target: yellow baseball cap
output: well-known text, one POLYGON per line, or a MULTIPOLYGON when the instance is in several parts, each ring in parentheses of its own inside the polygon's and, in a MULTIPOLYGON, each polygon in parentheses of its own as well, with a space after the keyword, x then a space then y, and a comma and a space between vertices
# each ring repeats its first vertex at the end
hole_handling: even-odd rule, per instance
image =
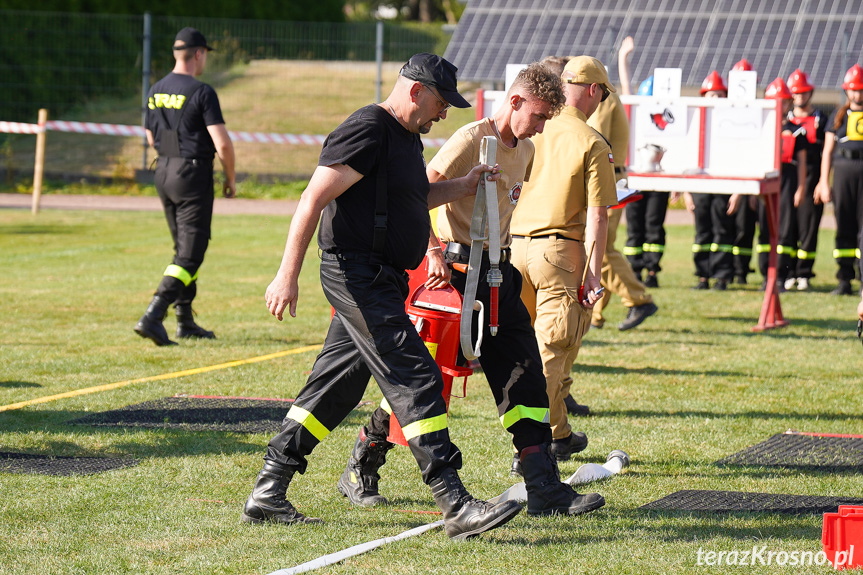
POLYGON ((604 87, 607 91, 612 93, 617 92, 609 80, 607 72, 601 61, 593 57, 583 55, 574 57, 566 64, 562 76, 564 80, 570 83, 587 84, 591 84, 595 83, 604 87))

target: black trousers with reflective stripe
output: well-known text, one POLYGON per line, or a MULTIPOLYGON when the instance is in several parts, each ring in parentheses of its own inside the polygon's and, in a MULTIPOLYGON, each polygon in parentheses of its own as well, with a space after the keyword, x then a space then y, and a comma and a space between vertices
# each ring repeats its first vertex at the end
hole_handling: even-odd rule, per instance
MULTIPOLYGON (((485 309, 481 352, 478 359, 488 382, 498 409, 498 415, 502 416, 518 405, 533 408, 547 409, 549 405, 546 382, 538 345, 529 314, 521 299, 522 277, 509 261, 499 264, 503 282, 499 289, 499 327, 497 335, 492 336, 488 325, 489 321, 491 289, 486 279, 489 268, 488 258, 484 256, 480 268, 476 299, 482 303, 485 309)), ((550 423, 524 417, 509 427, 515 448, 520 451, 525 447, 551 442, 552 438, 550 423)), ((453 269, 451 283, 460 293, 464 293, 467 275, 453 269)), ((478 312, 474 312, 472 342, 477 342, 478 324, 478 312)))
MULTIPOLYGON (((405 308, 408 286, 405 274, 389 266, 356 261, 339 261, 323 260, 320 275, 324 293, 335 311, 323 348, 316 360, 306 383, 293 404, 307 411, 328 430, 334 429, 360 403, 370 377, 374 377, 402 427, 446 414, 446 405, 442 397, 443 383, 441 372, 407 316, 405 308)), ((439 476, 443 468, 461 468, 461 453, 450 440, 447 428, 409 438, 408 443, 426 483, 439 476)), ((293 419, 286 417, 278 434, 269 442, 266 459, 291 467, 303 474, 307 465, 307 457, 320 441, 311 431, 293 419)))
MULTIPOLYGON (((833 173, 833 200, 836 223, 835 249, 840 250, 854 250, 860 247, 860 234, 863 227, 863 160, 850 160, 834 154, 833 173)), ((839 268, 836 274, 837 280, 851 280, 855 278, 856 265, 858 261, 856 257, 845 256, 836 258, 839 268)))
POLYGON ((813 268, 815 260, 813 256, 817 250, 818 233, 823 212, 823 204, 814 204, 814 191, 820 178, 820 164, 811 164, 807 165, 807 183, 806 194, 797 209, 797 214, 799 238, 799 249, 810 254, 810 258, 801 258, 797 260, 796 277, 801 278, 814 278, 813 268))
MULTIPOLYGON (((214 183, 212 162, 193 162, 184 158, 174 157, 159 157, 156 168, 155 183, 173 241, 174 256, 172 263, 186 270, 191 277, 195 276, 203 262, 211 235, 211 227, 214 199, 214 183)), ((197 293, 194 282, 187 287, 179 280, 166 276, 157 290, 157 295, 178 303, 190 303, 197 293)))
POLYGON ((797 211, 794 205, 794 197, 799 181, 796 165, 782 163, 781 168, 781 184, 779 202, 779 217, 778 246, 783 246, 782 253, 778 253, 777 264, 777 280, 784 280, 790 277, 796 277, 796 251, 798 243, 798 228, 797 211), (793 252, 786 252, 790 248, 793 252))
MULTIPOLYGON (((664 224, 667 212, 670 192, 643 192, 644 197, 640 200, 627 204, 625 208, 627 231, 626 247, 642 248, 646 244, 666 246, 666 235, 664 224)), ((636 274, 640 276, 643 269, 656 273, 661 271, 660 262, 664 252, 644 250, 642 254, 626 256, 636 274)))
POLYGON ((735 249, 738 253, 734 254, 734 276, 745 278, 752 270, 750 266, 753 248, 753 243, 756 231, 756 225, 758 218, 758 213, 757 209, 751 209, 749 202, 749 196, 745 196, 742 200, 740 207, 735 215, 736 233, 734 244, 735 249))
MULTIPOLYGON (((732 246, 736 235, 734 216, 726 214, 729 196, 722 194, 711 194, 693 193, 692 198, 695 205, 694 219, 695 225, 695 234, 694 245, 707 245, 732 246)), ((733 275, 733 256, 731 252, 720 249, 716 251, 702 251, 693 254, 697 277, 730 280, 733 275)))

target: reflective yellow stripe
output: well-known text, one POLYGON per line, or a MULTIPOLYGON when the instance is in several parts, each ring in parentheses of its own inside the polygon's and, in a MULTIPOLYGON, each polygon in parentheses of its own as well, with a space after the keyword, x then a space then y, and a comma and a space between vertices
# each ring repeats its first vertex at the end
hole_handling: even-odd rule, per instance
POLYGON ((318 441, 322 441, 330 432, 327 428, 320 423, 311 413, 296 405, 292 405, 286 417, 299 423, 313 435, 318 441))
POLYGON ((424 434, 430 433, 443 430, 447 428, 447 414, 442 414, 431 418, 417 421, 406 426, 402 429, 405 439, 409 440, 424 434))
POLYGON ((382 400, 380 404, 380 408, 390 415, 392 414, 392 410, 386 399, 382 399, 382 400))
POLYGON ((757 244, 755 248, 757 253, 769 253, 770 251, 770 244, 757 244))
POLYGON ((532 419, 544 423, 549 423, 549 410, 546 408, 533 408, 520 405, 518 405, 500 417, 501 423, 506 430, 521 419, 532 419))
POLYGON ((739 255, 752 256, 753 250, 749 248, 744 248, 737 246, 733 246, 732 253, 735 255, 739 255))
POLYGON ((815 260, 816 256, 816 252, 808 252, 801 249, 797 253, 797 258, 804 260, 815 260))
POLYGON ((623 250, 623 254, 627 256, 641 255, 643 252, 643 248, 639 247, 628 246, 624 246, 623 250))
POLYGON ((833 249, 833 258, 850 258, 859 257, 859 250, 852 248, 845 249, 833 249))
POLYGON ((176 278, 181 281, 186 287, 197 278, 197 273, 194 278, 188 271, 181 267, 174 264, 167 265, 167 267, 163 275, 176 278))
POLYGON ((658 253, 663 253, 665 246, 662 244, 650 244, 646 243, 642 245, 645 252, 658 253))
POLYGON ((716 252, 732 253, 734 246, 714 243, 713 242, 710 246, 710 251, 715 253, 716 252))
POLYGON ((712 249, 710 244, 698 245, 700 244, 693 244, 692 247, 692 252, 695 253, 708 252, 712 249))
POLYGON ((777 245, 777 254, 787 254, 793 257, 796 257, 797 249, 789 246, 777 245))

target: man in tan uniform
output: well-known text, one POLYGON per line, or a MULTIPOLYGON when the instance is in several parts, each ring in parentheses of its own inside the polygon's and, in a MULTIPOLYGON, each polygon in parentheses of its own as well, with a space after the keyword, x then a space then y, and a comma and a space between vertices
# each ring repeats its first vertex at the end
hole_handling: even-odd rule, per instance
MULTIPOLYGON (((648 317, 656 312, 658 308, 653 302, 652 296, 646 292, 645 286, 636 276, 625 256, 614 247, 617 229, 622 215, 622 209, 608 209, 608 231, 602 267, 601 283, 607 289, 602 298, 593 308, 591 325, 600 329, 604 325, 603 310, 609 305, 612 293, 619 296, 624 306, 629 309, 626 319, 617 327, 622 331, 637 327, 648 317)), ((612 94, 607 100, 601 103, 594 114, 588 119, 587 123, 610 141, 614 158, 615 181, 626 178, 626 164, 629 141, 629 124, 622 104, 617 94, 612 94)))
POLYGON ((617 204, 613 157, 607 141, 585 122, 602 101, 615 91, 601 62, 587 55, 570 59, 562 73, 567 104, 559 116, 547 123, 544 133, 536 137, 533 169, 523 189, 519 208, 515 211, 511 225, 513 264, 523 276, 521 296, 532 318, 541 355, 548 396, 553 439, 552 450, 561 461, 571 456, 566 444, 571 432, 564 401, 571 381, 569 373, 584 334, 589 329, 591 309, 598 300, 603 255, 605 250, 608 218, 607 207, 617 204), (591 259, 588 263, 586 246, 592 246, 591 259))

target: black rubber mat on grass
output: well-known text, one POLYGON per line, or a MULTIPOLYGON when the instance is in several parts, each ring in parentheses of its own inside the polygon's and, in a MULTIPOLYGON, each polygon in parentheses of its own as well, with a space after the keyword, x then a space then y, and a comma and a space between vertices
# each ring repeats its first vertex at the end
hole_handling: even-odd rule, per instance
POLYGON ((837 511, 838 505, 863 505, 863 498, 820 496, 805 496, 797 495, 703 490, 681 490, 644 505, 638 509, 655 510, 725 513, 732 512, 759 512, 801 514, 818 514, 837 511))
POLYGON ((853 437, 841 437, 792 433, 785 433, 772 436, 767 440, 717 461, 716 465, 755 466, 762 466, 796 468, 830 471, 852 471, 863 472, 863 438, 853 437))
POLYGON ((169 397, 124 407, 120 409, 97 413, 73 420, 67 423, 94 426, 110 426, 156 428, 171 428, 191 430, 224 431, 246 433, 275 433, 291 406, 290 400, 216 397, 169 397))
POLYGON ((7 452, 0 452, 0 473, 35 474, 59 476, 80 475, 88 475, 137 465, 139 461, 131 458, 54 456, 7 452))

